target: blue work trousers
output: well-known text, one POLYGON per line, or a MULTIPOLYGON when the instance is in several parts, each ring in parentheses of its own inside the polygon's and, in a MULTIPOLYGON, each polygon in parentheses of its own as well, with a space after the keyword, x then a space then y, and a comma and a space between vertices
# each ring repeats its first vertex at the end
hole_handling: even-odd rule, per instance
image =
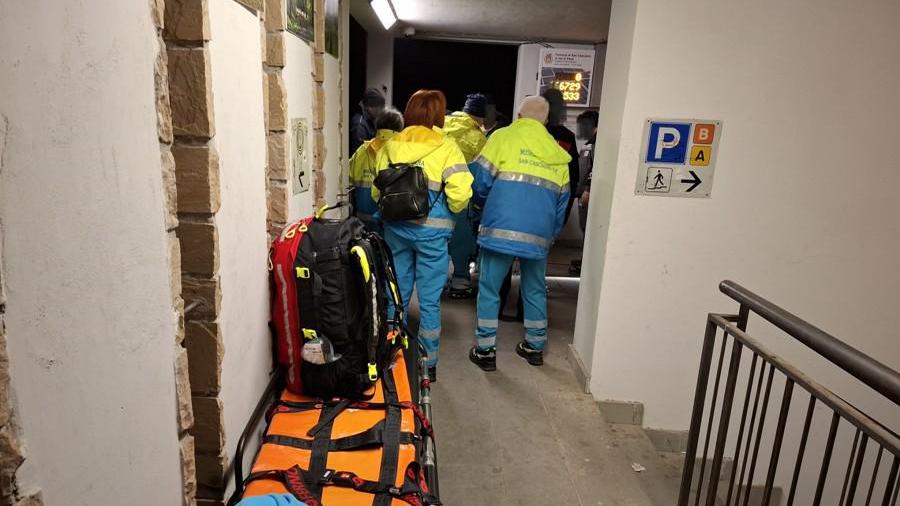
MULTIPOLYGON (((499 291, 515 257, 482 248, 480 256, 480 276, 477 306, 476 344, 479 350, 485 351, 496 346, 496 337, 500 304, 499 291)), ((534 349, 543 350, 547 339, 547 314, 545 277, 546 273, 546 259, 534 260, 520 258, 521 275, 520 290, 524 303, 524 315, 525 341, 534 349)))
POLYGON ((471 210, 464 210, 455 216, 456 224, 450 240, 449 247, 450 256, 453 263, 453 278, 459 280, 464 280, 463 284, 468 284, 470 281, 469 267, 470 261, 476 250, 476 233, 473 222, 477 218, 471 210))
POLYGON ((400 292, 404 305, 404 314, 408 313, 408 307, 415 287, 418 298, 420 314, 419 336, 427 352, 428 367, 436 365, 438 360, 438 353, 441 330, 441 316, 440 299, 447 277, 449 262, 447 239, 442 237, 431 239, 408 240, 400 237, 389 226, 385 228, 385 239, 393 254, 400 292))

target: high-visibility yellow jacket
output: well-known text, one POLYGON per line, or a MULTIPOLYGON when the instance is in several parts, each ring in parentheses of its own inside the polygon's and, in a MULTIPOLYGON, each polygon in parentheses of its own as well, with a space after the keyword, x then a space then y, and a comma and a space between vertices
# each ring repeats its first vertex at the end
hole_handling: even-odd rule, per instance
MULTIPOLYGON (((393 163, 421 163, 428 182, 430 199, 433 205, 427 219, 399 222, 386 222, 385 227, 390 229, 402 237, 410 240, 449 237, 452 233, 455 223, 453 215, 465 209, 472 195, 472 184, 473 178, 457 145, 438 130, 430 129, 420 126, 411 126, 389 139, 378 153, 376 164, 377 171, 383 170, 393 163)), ((378 189, 373 186, 371 193, 376 203, 380 195, 378 189)))
POLYGON ((356 188, 354 203, 358 216, 365 221, 371 221, 374 215, 378 210, 377 205, 372 198, 371 189, 376 172, 377 155, 386 142, 398 132, 387 129, 381 129, 376 132, 375 138, 364 142, 353 155, 350 160, 349 174, 350 184, 356 188))
POLYGON ((470 166, 475 175, 473 203, 484 206, 479 234, 478 243, 486 249, 522 258, 533 259, 545 258, 554 238, 561 232, 569 197, 569 173, 568 166, 571 156, 562 149, 541 123, 529 118, 520 118, 510 125, 494 132, 480 154, 470 166))
POLYGON ((444 133, 456 142, 463 154, 467 163, 471 163, 481 151, 487 140, 479 125, 469 114, 462 112, 455 112, 445 117, 444 133))

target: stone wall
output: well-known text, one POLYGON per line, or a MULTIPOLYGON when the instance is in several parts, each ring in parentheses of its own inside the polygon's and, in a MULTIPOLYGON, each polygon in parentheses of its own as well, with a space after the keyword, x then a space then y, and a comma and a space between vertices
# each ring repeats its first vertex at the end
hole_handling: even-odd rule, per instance
POLYGON ((263 54, 263 78, 265 97, 265 112, 267 136, 267 172, 268 204, 267 225, 270 240, 279 234, 288 221, 290 192, 290 170, 288 98, 283 72, 287 60, 285 43, 287 15, 285 0, 266 0, 265 5, 264 22, 262 26, 263 54))
MULTIPOLYGON (((195 423, 191 392, 189 357, 185 342, 185 308, 182 281, 181 241, 178 236, 180 202, 178 181, 176 175, 176 159, 185 159, 181 146, 175 146, 175 131, 169 81, 169 54, 164 38, 164 34, 187 33, 188 26, 180 16, 169 16, 167 20, 173 24, 166 32, 166 3, 179 7, 181 12, 185 13, 184 4, 176 4, 176 0, 151 0, 152 18, 157 29, 158 53, 154 70, 154 81, 156 93, 157 121, 164 195, 166 206, 166 231, 168 236, 170 273, 169 279, 171 288, 173 309, 176 313, 177 324, 175 344, 176 348, 174 368, 175 372, 177 413, 183 496, 183 505, 188 506, 196 504, 196 486, 195 441, 190 432, 195 423)), ((181 199, 188 208, 203 208, 195 195, 189 192, 181 199)), ((191 189, 209 183, 206 177, 206 181, 199 179, 185 186, 191 189)))
POLYGON ((220 498, 227 462, 221 428, 221 404, 218 398, 221 382, 221 366, 224 349, 218 323, 221 297, 218 248, 218 233, 215 216, 220 207, 218 154, 212 140, 215 135, 210 59, 208 45, 210 38, 208 0, 166 0, 164 30, 171 108, 171 158, 174 163, 174 180, 177 197, 177 250, 173 250, 172 261, 177 263, 177 275, 184 304, 184 348, 177 361, 180 412, 192 411, 193 425, 179 427, 191 433, 182 436, 182 456, 184 465, 186 505, 206 497, 220 498))

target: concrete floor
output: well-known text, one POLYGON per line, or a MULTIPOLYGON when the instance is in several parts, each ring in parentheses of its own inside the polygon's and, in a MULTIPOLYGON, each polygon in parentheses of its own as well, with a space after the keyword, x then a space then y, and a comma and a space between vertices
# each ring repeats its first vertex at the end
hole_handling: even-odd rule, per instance
MULTIPOLYGON (((520 323, 501 323, 498 339, 498 371, 488 374, 469 363, 466 354, 474 340, 474 301, 443 300, 439 380, 433 387, 433 406, 437 439, 441 499, 448 506, 469 505, 651 505, 670 506, 676 500, 681 461, 680 455, 657 453, 639 427, 609 424, 604 419, 592 397, 581 392, 566 358, 567 345, 572 341, 578 286, 578 279, 549 279, 550 338, 543 367, 531 367, 514 353, 514 345, 524 334, 520 323), (636 461, 647 469, 639 474, 631 468, 636 461)), ((569 264, 566 255, 553 255, 558 270, 569 264)))

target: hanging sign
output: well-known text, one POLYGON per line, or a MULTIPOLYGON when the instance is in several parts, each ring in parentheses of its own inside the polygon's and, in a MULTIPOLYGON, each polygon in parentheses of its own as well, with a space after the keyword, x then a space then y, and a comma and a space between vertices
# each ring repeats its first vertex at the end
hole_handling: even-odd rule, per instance
POLYGON ((717 120, 684 120, 650 119, 645 122, 643 140, 635 190, 637 195, 649 195, 690 198, 709 198, 711 194, 715 165, 715 159, 722 128, 722 122, 717 120))
POLYGON ((539 78, 538 83, 538 94, 543 94, 548 88, 555 87, 561 91, 564 99, 568 105, 585 107, 589 105, 593 74, 595 51, 590 49, 542 48, 540 54, 539 78))

